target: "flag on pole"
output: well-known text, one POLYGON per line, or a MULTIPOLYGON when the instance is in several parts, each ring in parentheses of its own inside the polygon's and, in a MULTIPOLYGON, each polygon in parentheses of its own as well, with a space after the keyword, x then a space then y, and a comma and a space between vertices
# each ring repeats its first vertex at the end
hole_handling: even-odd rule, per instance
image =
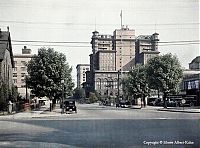
POLYGON ((120 14, 121 22, 121 29, 122 27, 122 9, 120 14))

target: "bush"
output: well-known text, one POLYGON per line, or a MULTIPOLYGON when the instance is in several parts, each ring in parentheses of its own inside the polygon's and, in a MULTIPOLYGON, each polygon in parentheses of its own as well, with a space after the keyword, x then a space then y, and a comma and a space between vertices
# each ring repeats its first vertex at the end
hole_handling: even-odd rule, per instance
POLYGON ((7 103, 5 102, 0 102, 0 111, 7 111, 7 103))

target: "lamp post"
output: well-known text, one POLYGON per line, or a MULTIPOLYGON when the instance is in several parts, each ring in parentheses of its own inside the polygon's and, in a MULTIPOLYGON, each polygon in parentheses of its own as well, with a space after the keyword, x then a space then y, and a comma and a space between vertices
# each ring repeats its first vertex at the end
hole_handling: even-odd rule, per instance
POLYGON ((62 88, 62 109, 61 114, 65 113, 64 112, 64 80, 61 80, 62 88))

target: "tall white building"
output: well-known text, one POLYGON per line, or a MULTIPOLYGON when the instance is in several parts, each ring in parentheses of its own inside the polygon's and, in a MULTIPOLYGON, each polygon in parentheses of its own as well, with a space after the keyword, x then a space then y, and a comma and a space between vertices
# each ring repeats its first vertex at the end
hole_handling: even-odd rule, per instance
POLYGON ((81 88, 82 87, 82 83, 86 82, 86 71, 90 71, 90 64, 79 64, 76 66, 77 72, 77 88, 81 88))
MULTIPOLYGON (((30 61, 33 56, 31 53, 31 49, 28 49, 25 45, 24 48, 22 50, 22 54, 14 54, 14 63, 15 67, 13 69, 13 82, 16 87, 17 85, 18 91, 22 97, 26 97, 26 75, 28 75, 27 71, 27 67, 26 64, 30 61)), ((27 90, 27 96, 30 97, 30 91, 32 90, 28 89, 27 90)))
POLYGON ((132 69, 134 67, 135 63, 135 30, 131 29, 130 29, 126 26, 125 28, 124 26, 120 29, 116 29, 113 34, 113 48, 116 52, 116 70, 128 71, 132 69))

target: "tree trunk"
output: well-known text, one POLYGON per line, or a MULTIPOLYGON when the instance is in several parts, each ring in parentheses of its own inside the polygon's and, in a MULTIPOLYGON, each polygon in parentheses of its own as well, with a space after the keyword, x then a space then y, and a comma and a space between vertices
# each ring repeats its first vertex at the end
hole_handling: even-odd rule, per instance
POLYGON ((167 95, 164 91, 163 96, 163 107, 166 108, 167 108, 167 100, 166 99, 167 95))
POLYGON ((143 95, 142 98, 143 102, 143 106, 146 107, 146 102, 145 97, 147 96, 143 95))

